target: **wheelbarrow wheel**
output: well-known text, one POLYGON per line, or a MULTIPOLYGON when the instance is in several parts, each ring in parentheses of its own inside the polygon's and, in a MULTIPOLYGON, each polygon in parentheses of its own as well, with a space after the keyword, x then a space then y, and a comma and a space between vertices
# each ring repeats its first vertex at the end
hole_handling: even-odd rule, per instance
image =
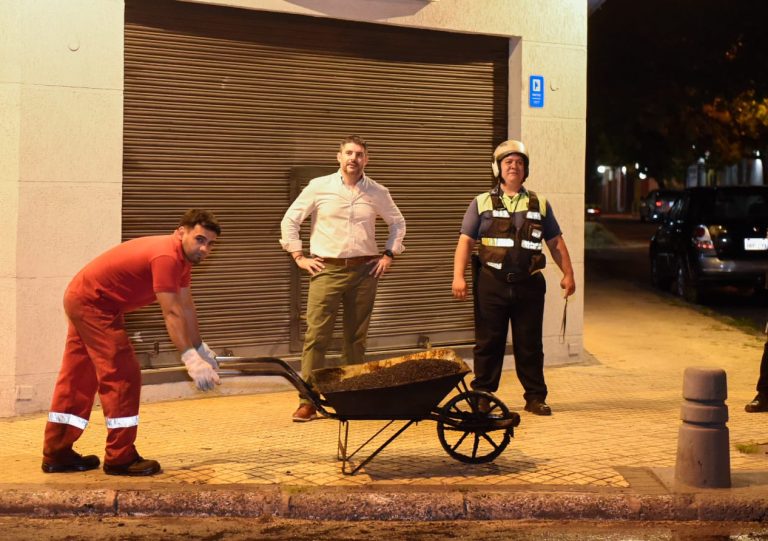
POLYGON ((504 451, 510 441, 510 433, 514 424, 514 416, 503 402, 490 393, 479 391, 466 391, 455 396, 441 408, 437 428, 439 440, 446 451, 451 457, 462 462, 475 464, 491 462, 504 451), (480 411, 480 399, 485 399, 488 404, 487 411, 480 411))

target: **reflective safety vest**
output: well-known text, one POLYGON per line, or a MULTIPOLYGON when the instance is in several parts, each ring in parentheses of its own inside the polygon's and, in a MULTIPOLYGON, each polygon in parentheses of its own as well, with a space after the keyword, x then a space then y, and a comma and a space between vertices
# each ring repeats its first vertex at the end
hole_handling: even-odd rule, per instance
POLYGON ((503 204, 500 194, 500 190, 497 186, 490 194, 493 207, 491 225, 480 240, 479 257, 484 267, 501 274, 505 281, 512 282, 525 279, 535 272, 545 267, 546 259, 542 251, 543 235, 542 220, 538 196, 532 191, 528 191, 528 207, 521 228, 516 228, 514 217, 503 204))

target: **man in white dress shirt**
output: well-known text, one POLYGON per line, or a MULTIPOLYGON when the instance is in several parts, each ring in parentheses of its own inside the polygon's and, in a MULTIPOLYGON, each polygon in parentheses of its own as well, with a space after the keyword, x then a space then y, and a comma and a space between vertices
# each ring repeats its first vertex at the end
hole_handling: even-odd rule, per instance
MULTIPOLYGON (((364 169, 368 162, 367 143, 359 136, 350 136, 342 140, 337 158, 341 169, 333 174, 313 179, 290 206, 281 223, 281 245, 291 255, 298 267, 311 274, 306 315, 307 326, 302 355, 302 378, 313 387, 312 370, 327 367, 326 352, 329 346, 339 305, 343 305, 343 328, 344 336, 341 364, 355 364, 364 362, 367 334, 379 279, 388 271, 396 255, 404 251, 405 220, 392 199, 387 188, 365 175, 364 169), (389 225, 389 235, 383 251, 379 252, 375 236, 375 223, 378 215, 389 225), (310 252, 305 256, 299 234, 301 223, 311 214, 310 252)), ((316 408, 306 399, 301 397, 299 407, 293 415, 294 422, 306 422, 317 418, 316 408)))

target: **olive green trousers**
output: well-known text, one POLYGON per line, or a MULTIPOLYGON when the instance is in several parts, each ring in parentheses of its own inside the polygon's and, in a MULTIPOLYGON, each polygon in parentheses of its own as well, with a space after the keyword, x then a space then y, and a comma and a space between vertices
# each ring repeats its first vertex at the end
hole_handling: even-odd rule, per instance
MULTIPOLYGON (((372 268, 372 264, 364 264, 348 267, 326 263, 323 271, 310 278, 306 313, 307 329, 305 336, 301 363, 302 377, 310 386, 314 387, 312 371, 316 369, 360 363, 364 362, 368 330, 377 290, 378 279, 369 274, 372 268), (343 341, 341 358, 330 361, 326 359, 326 353, 331 345, 336 317, 340 307, 343 309, 343 341)), ((301 403, 309 403, 304 398, 301 403)))

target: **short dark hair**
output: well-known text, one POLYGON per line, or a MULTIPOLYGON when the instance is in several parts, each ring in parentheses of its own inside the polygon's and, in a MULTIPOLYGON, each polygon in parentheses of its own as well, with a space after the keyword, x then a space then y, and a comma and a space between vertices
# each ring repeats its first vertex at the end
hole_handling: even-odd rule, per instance
POLYGON ((353 143, 360 146, 364 148, 366 155, 368 152, 368 147, 366 141, 362 138, 356 135, 349 135, 342 140, 340 144, 340 150, 343 150, 344 146, 349 143, 353 143))
POLYGON ((207 229, 216 233, 217 235, 221 235, 221 227, 217 219, 214 214, 206 210, 198 209, 190 209, 185 212, 179 223, 180 227, 194 228, 198 224, 207 229))

